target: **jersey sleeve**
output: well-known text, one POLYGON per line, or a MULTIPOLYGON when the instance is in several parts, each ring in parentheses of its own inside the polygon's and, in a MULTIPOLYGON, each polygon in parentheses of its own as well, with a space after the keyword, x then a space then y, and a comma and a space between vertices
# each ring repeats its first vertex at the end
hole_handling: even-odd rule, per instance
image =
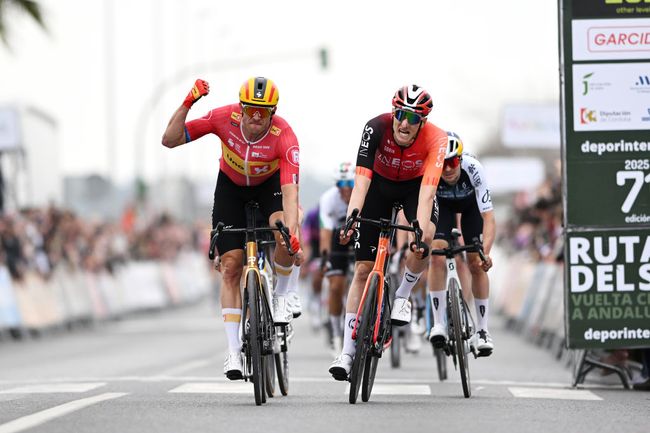
POLYGON ((281 134, 281 139, 279 148, 281 153, 279 156, 280 164, 280 179, 281 185, 292 184, 299 184, 299 144, 296 136, 291 128, 287 127, 282 129, 281 134))
POLYGON ((185 132, 186 142, 194 141, 210 133, 220 135, 218 119, 224 115, 228 115, 231 110, 231 106, 225 106, 223 107, 217 108, 210 111, 205 115, 203 117, 186 122, 185 127, 185 132))
MULTIPOLYGON (((333 207, 335 203, 333 199, 332 188, 324 193, 321 197, 319 201, 319 215, 320 227, 325 229, 332 230, 336 227, 336 222, 334 216, 334 211, 333 207)), ((337 195, 339 190, 334 190, 337 195)))
POLYGON ((447 145, 447 136, 445 132, 435 126, 435 130, 432 132, 431 141, 428 148, 429 150, 425 161, 422 181, 422 185, 432 185, 437 187, 442 172, 447 145))
POLYGON ((378 117, 369 121, 364 127, 362 134, 357 157, 356 168, 356 174, 362 175, 368 178, 372 178, 375 156, 378 147, 382 136, 382 127, 378 117))
POLYGON ((470 181, 475 191, 475 197, 477 202, 478 208, 481 213, 487 212, 493 210, 493 206, 484 168, 481 163, 477 160, 468 156, 463 156, 467 163, 467 167, 466 169, 469 175, 470 181))

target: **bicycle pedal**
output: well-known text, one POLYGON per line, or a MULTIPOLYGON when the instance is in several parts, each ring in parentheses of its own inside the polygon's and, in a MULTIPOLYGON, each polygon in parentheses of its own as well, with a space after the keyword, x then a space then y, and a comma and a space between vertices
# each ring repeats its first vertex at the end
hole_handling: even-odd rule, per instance
POLYGON ((479 354, 475 357, 487 357, 491 355, 492 353, 492 349, 483 349, 485 350, 479 350, 478 353, 479 354))

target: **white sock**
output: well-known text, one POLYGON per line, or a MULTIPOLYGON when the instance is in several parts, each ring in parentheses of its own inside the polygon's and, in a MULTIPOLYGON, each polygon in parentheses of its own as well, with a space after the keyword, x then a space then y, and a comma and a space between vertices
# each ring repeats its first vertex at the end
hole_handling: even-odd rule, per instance
POLYGON ((346 313, 345 316, 344 330, 343 347, 342 353, 350 355, 352 357, 354 357, 356 350, 356 341, 352 339, 352 332, 354 328, 356 320, 356 313, 346 313))
POLYGON ((475 304, 477 320, 477 324, 478 330, 484 329, 482 330, 488 331, 488 305, 489 299, 481 299, 475 298, 475 304))
POLYGON ((289 282, 293 266, 286 267, 279 265, 276 261, 275 267, 277 278, 277 283, 275 289, 275 294, 280 295, 286 295, 288 291, 289 282))
POLYGON ((300 273, 300 266, 298 266, 294 265, 291 270, 290 277, 289 275, 288 290, 290 292, 292 292, 297 294, 298 290, 298 281, 300 273))
POLYGON ((407 298, 410 296, 412 289, 422 274, 422 272, 418 273, 415 273, 411 271, 405 266, 403 278, 401 283, 399 287, 396 292, 395 296, 399 298, 407 298))
POLYGON ((331 315, 329 316, 333 334, 334 337, 341 337, 341 331, 342 333, 341 324, 341 315, 331 315))
POLYGON ((433 310, 434 320, 434 324, 440 323, 444 325, 446 322, 446 312, 447 306, 446 302, 447 296, 447 289, 442 291, 435 291, 429 292, 432 304, 433 310))
POLYGON ((242 309, 232 308, 222 308, 222 313, 229 351, 231 353, 240 353, 242 344, 239 333, 241 319, 242 309))

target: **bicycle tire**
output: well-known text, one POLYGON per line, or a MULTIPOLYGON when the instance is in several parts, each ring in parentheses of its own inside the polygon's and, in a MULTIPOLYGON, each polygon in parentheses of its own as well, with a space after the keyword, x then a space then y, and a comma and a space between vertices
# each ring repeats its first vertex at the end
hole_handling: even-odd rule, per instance
POLYGON ((460 289, 456 281, 452 279, 450 283, 449 292, 452 324, 453 328, 455 350, 460 374, 464 397, 468 399, 471 395, 471 390, 467 352, 465 349, 466 342, 464 338, 465 332, 464 333, 465 324, 463 323, 460 300, 460 289))
POLYGON ((401 364, 401 332, 399 328, 395 327, 392 330, 391 355, 391 368, 400 368, 401 364))
MULTIPOLYGON (((369 356, 367 356, 364 370, 362 388, 362 401, 365 402, 369 401, 374 383, 379 357, 379 356, 374 353, 374 350, 370 350, 369 356)), ((378 350, 383 350, 383 344, 386 339, 384 332, 388 332, 392 331, 390 324, 390 314, 388 304, 388 300, 384 299, 382 306, 382 310, 380 318, 380 328, 378 334, 378 350)), ((374 305, 371 315, 372 319, 370 323, 374 325, 376 318, 376 306, 378 302, 376 299, 377 291, 377 287, 375 286, 373 297, 374 302, 370 305, 374 305)), ((369 332, 369 341, 372 342, 372 338, 373 332, 369 332)), ((374 326, 370 328, 374 331, 374 326)), ((377 283, 380 280, 376 279, 377 283)))
POLYGON ((371 312, 376 303, 374 301, 372 306, 370 302, 376 292, 377 280, 378 276, 373 273, 374 284, 371 280, 361 314, 361 322, 357 324, 356 343, 356 351, 350 374, 350 384, 349 401, 352 405, 356 403, 361 385, 363 381, 364 372, 366 361, 370 347, 371 342, 368 341, 368 333, 372 340, 372 323, 370 319, 371 312))
POLYGON ((256 272, 250 270, 246 278, 249 307, 250 312, 249 319, 250 331, 249 340, 251 359, 252 380, 254 388, 254 392, 255 402, 258 406, 265 402, 266 396, 264 386, 264 373, 262 356, 262 339, 260 306, 259 283, 256 272))
POLYGON ((437 366, 438 377, 440 382, 446 381, 447 377, 447 356, 443 349, 438 349, 434 348, 434 356, 436 360, 437 366))
POLYGON ((288 349, 287 332, 286 326, 282 326, 282 338, 285 340, 280 343, 281 348, 280 352, 274 354, 275 364, 280 392, 284 396, 288 395, 289 389, 289 369, 287 347, 288 349))
POLYGON ((276 374, 275 360, 274 355, 264 355, 265 369, 265 383, 266 395, 271 398, 274 397, 275 391, 275 378, 276 374))

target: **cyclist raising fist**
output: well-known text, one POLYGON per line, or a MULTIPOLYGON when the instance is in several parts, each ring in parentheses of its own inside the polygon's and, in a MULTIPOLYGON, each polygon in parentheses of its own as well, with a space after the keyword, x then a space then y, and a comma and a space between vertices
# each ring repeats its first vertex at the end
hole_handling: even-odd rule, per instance
MULTIPOLYGON (((263 216, 272 226, 278 218, 290 229, 293 252, 300 249, 298 238, 298 200, 299 144, 289 124, 276 114, 279 97, 278 88, 272 80, 262 77, 253 77, 243 83, 239 92, 239 102, 211 110, 202 118, 186 121, 187 114, 196 101, 209 93, 208 82, 198 80, 181 105, 173 114, 162 139, 162 145, 171 148, 179 146, 211 133, 221 138, 222 155, 220 159, 212 216, 212 226, 219 222, 232 227, 246 227, 245 204, 250 201, 258 202, 263 216)), ((242 379, 241 343, 239 331, 242 309, 240 282, 242 272, 244 235, 220 236, 216 245, 221 262, 220 270, 223 276, 223 284, 221 295, 222 310, 228 344, 228 350, 223 371, 230 380, 242 379)), ((288 301, 288 284, 294 261, 286 249, 277 247, 274 256, 277 281, 273 302, 273 319, 278 324, 286 324, 292 319, 293 313, 288 301)), ((275 231, 277 245, 283 244, 279 234, 275 231)))
MULTIPOLYGON (((363 130, 357 158, 357 164, 354 187, 347 211, 349 216, 354 208, 360 209, 362 217, 373 219, 390 218, 394 202, 402 203, 407 220, 417 219, 423 231, 421 245, 412 245, 407 257, 403 279, 397 291, 390 318, 395 326, 409 323, 411 318, 411 305, 407 298, 426 267, 429 245, 433 238, 438 217, 435 196, 443 164, 447 142, 446 132, 426 120, 433 107, 431 94, 415 84, 399 88, 392 97, 392 113, 382 114, 368 121, 363 130)), ((355 352, 355 343, 352 338, 356 314, 363 288, 376 256, 379 228, 362 223, 357 230, 359 235, 355 242, 355 272, 347 299, 343 346, 342 352, 331 365, 329 371, 336 380, 345 380, 349 374, 355 352)), ((341 234, 341 243, 350 242, 353 231, 341 234)))

